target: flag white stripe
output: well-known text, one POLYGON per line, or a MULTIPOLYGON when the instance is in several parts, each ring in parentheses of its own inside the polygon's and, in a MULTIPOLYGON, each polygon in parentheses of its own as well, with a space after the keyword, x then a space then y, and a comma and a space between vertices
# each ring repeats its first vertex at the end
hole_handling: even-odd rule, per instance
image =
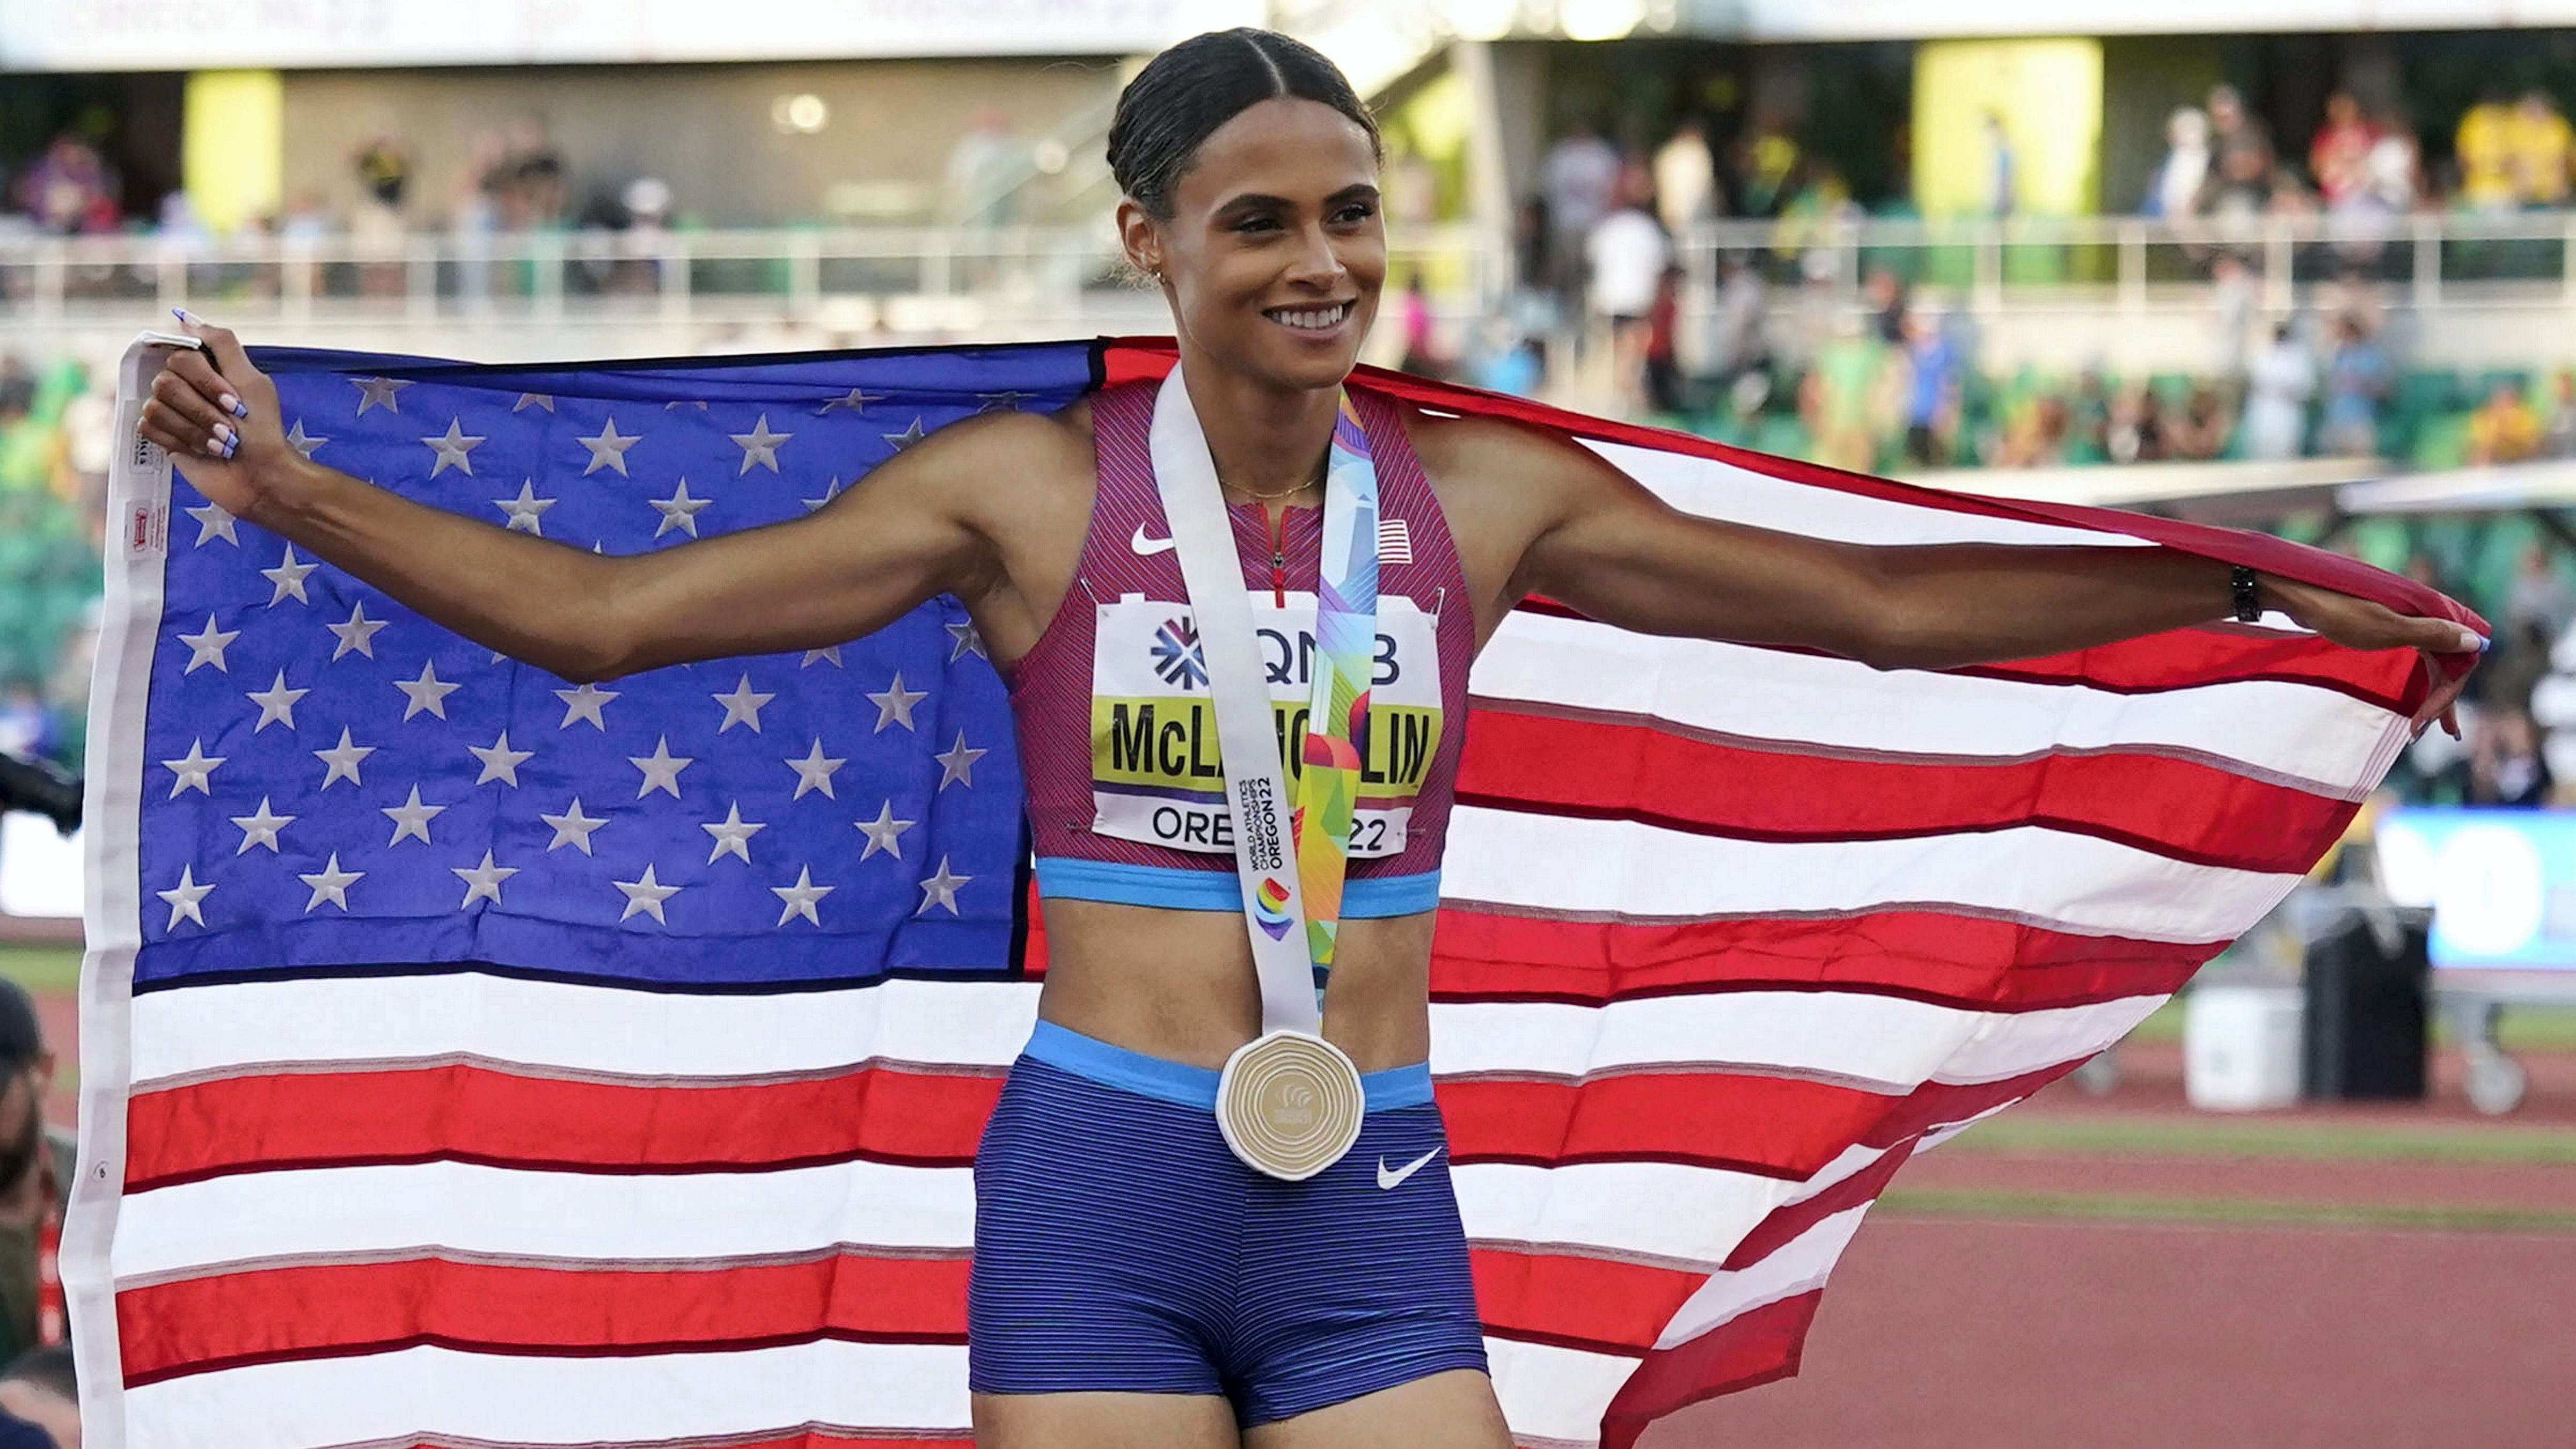
MULTIPOLYGON (((716 1082, 840 1070, 857 1061, 1005 1068, 1027 1036, 1039 987, 1031 981, 966 987, 901 983, 842 993, 752 997, 667 994, 462 974, 230 983, 152 994, 137 1001, 138 1036, 153 1048, 137 1089, 272 1070, 355 1070, 469 1058, 541 1073, 716 1082)), ((1646 999, 1594 1007, 1552 1003, 1440 1003, 1432 1006, 1434 1073, 1559 1075, 1698 1064, 1831 1077, 1896 1093, 1930 1079, 1973 1081, 2015 1075, 2081 1055, 2122 1034, 2159 999, 2146 997, 2017 1013, 1981 1012, 1868 993, 1758 991, 1646 999)))
POLYGON ((1443 876, 1443 899, 1577 915, 1671 920, 1729 916, 1761 917, 1913 906, 2001 916, 2069 932, 2177 943, 2203 943, 2233 938, 2259 920, 2300 877, 2185 863, 2110 840, 2038 827, 1875 841, 1781 843, 1720 838, 1626 821, 1534 816, 1461 805, 1454 811, 1443 876))
POLYGON ((1720 1065, 1832 1078, 1857 1086, 1901 1094, 1929 1080, 1982 1081, 2015 1076, 2090 1054, 2125 1034, 2163 998, 2146 996, 2020 1013, 1976 1012, 1891 996, 1825 991, 1760 991, 1636 999, 1599 1007, 1547 1002, 1436 1004, 1432 1007, 1434 1074, 1515 1073, 1577 1077, 1589 1072, 1720 1065))
POLYGON ((872 1059, 1002 1068, 1014 1059, 1032 1031, 1039 987, 1035 981, 887 981, 874 986, 827 992, 747 995, 652 992, 470 973, 407 977, 317 978, 215 984, 149 993, 134 1000, 136 1089, 208 1072, 266 1063, 347 1064, 465 1054, 562 1070, 649 1076, 740 1077, 820 1071, 872 1059))
POLYGON ((2370 773, 2391 732, 2405 726, 2402 716, 2331 689, 2286 681, 2250 680, 2140 693, 1913 670, 1880 671, 1850 660, 1704 641, 1649 638, 1585 620, 1516 612, 1503 622, 1473 670, 1471 689, 1480 699, 1511 700, 1651 717, 1683 728, 1785 742, 1804 750, 1846 749, 1912 755, 2020 758, 2054 749, 2180 751, 2242 774, 2300 782, 2329 797, 2351 797, 2370 773))
POLYGON ((1590 1445, 1598 1441, 1601 1415, 1637 1367, 1639 1359, 1524 1341, 1488 1337, 1485 1341, 1497 1395, 1517 1445, 1590 1445))
POLYGON ((534 1171, 451 1162, 291 1170, 235 1175, 128 1194, 111 1264, 119 1281, 253 1259, 441 1245, 467 1252, 563 1259, 701 1259, 802 1252, 844 1243, 901 1248, 961 1249, 972 1246, 972 1171, 861 1162, 742 1173, 616 1175, 534 1171))
POLYGON ((1671 1348, 1697 1337, 1749 1311, 1820 1287, 1866 1215, 1867 1203, 1827 1216, 1745 1269, 1715 1272, 1683 1303, 1658 1340, 1658 1348, 1671 1348))
POLYGON ((1686 512, 1812 537, 1871 544, 1978 543, 2119 547, 2152 546, 2148 541, 2123 533, 2029 522, 1891 500, 1801 483, 1707 458, 1630 445, 1594 441, 1587 445, 1673 506, 1686 512))
POLYGON ((409 1444, 424 1425, 447 1435, 516 1444, 605 1445, 815 1425, 966 1428, 969 1410, 963 1347, 820 1342, 733 1352, 608 1357, 516 1357, 420 1347, 366 1356, 262 1364, 176 1378, 128 1390, 128 1449, 305 1449, 383 1441, 409 1444))

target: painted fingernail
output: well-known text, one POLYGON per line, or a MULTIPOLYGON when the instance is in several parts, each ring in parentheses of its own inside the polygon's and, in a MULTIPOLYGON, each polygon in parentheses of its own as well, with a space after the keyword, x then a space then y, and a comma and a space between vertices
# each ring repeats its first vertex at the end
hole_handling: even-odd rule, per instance
POLYGON ((202 445, 204 450, 208 455, 219 457, 223 455, 223 443, 219 439, 209 436, 204 441, 202 445))
POLYGON ((2463 626, 2457 630, 2459 647, 2463 652, 2482 652, 2488 645, 2488 641, 2480 636, 2474 631, 2463 626))
POLYGON ((171 309, 175 317, 184 324, 192 327, 200 324, 200 319, 183 307, 175 307, 171 309))
POLYGON ((220 456, 228 460, 235 456, 239 441, 238 436, 227 439, 222 446, 220 456))
POLYGON ((247 419, 248 410, 238 397, 228 393, 218 397, 217 405, 238 419, 247 419))
POLYGON ((228 444, 232 443, 236 436, 233 429, 229 425, 219 422, 212 427, 212 434, 218 440, 228 444))

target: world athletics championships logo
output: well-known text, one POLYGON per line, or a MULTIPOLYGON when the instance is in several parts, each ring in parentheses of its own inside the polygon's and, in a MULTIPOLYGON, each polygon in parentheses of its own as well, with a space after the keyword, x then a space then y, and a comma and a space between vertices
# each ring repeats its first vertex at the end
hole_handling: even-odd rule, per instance
POLYGON ((1283 910, 1289 900, 1288 890, 1276 879, 1264 877, 1255 892, 1254 909, 1255 921, 1274 939, 1284 939, 1294 922, 1283 910))
POLYGON ((1166 682, 1186 691, 1209 682, 1194 622, 1167 619, 1157 630, 1151 650, 1157 674, 1166 682))

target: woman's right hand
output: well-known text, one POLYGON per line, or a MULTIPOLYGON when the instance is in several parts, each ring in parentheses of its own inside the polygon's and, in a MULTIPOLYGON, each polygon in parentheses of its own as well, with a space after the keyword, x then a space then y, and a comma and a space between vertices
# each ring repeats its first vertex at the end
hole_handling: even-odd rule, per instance
POLYGON ((204 344, 200 350, 175 349, 155 381, 140 418, 139 433, 168 451, 190 483, 215 504, 237 517, 251 518, 285 469, 301 457, 286 440, 274 383, 252 365, 235 334, 181 312, 181 325, 204 344))

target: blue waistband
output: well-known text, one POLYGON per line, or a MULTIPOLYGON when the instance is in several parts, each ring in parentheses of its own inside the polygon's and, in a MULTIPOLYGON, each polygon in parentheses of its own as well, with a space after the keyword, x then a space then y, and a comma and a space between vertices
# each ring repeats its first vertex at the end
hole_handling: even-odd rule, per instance
MULTIPOLYGON (((1036 859, 1036 879, 1042 896, 1186 910, 1241 912, 1244 904, 1237 875, 1231 868, 1190 869, 1043 856, 1036 859)), ((1343 919, 1383 918, 1417 914, 1435 909, 1439 899, 1439 872, 1435 870, 1409 875, 1351 877, 1344 882, 1343 919)))
MULTIPOLYGON (((1218 1070, 1174 1062, 1125 1049, 1040 1019, 1025 1049, 1026 1056, 1100 1084, 1213 1113, 1221 1074, 1218 1070)), ((1426 1062, 1361 1075, 1365 1109, 1371 1112, 1428 1104, 1433 1100, 1432 1083, 1426 1062)))

